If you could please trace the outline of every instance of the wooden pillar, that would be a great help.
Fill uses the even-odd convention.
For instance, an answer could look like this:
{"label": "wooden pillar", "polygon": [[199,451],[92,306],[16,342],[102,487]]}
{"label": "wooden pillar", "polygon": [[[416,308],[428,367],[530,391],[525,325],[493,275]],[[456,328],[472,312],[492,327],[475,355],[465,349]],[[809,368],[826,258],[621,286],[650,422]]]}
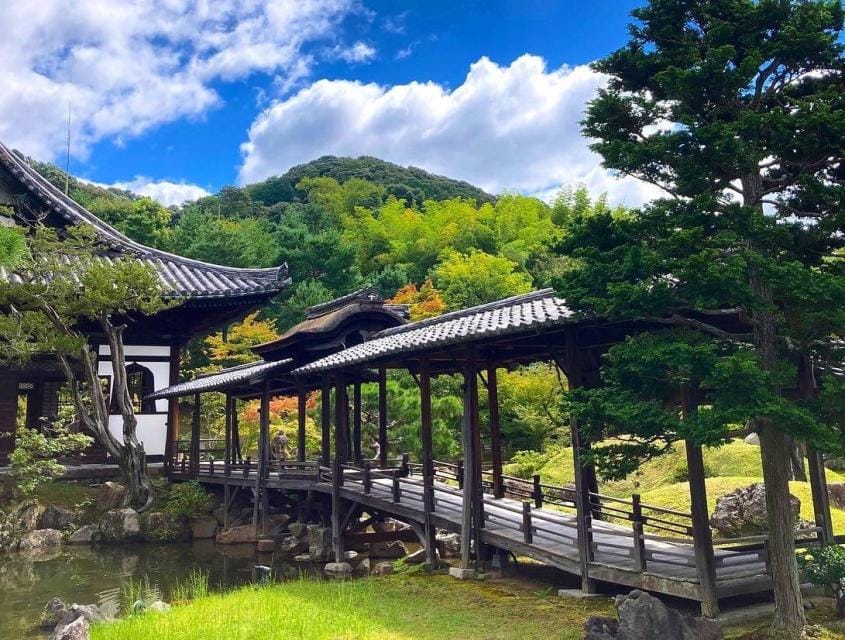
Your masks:
{"label": "wooden pillar", "polygon": [[[589,473],[582,464],[581,457],[585,444],[582,439],[577,419],[573,418],[570,423],[574,470],[576,514],[579,558],[583,593],[596,593],[596,583],[590,576],[590,565],[594,558],[592,536],[592,503],[590,495],[590,484]],[[583,380],[578,335],[574,327],[566,329],[566,374],[569,388],[574,389],[583,386]]]}
{"label": "wooden pillar", "polygon": [[297,462],[303,462],[306,460],[306,429],[307,407],[307,393],[304,383],[300,380],[297,385],[298,405],[297,455]]}
{"label": "wooden pillar", "polygon": [[478,469],[479,465],[477,440],[476,436],[478,431],[477,412],[478,389],[477,384],[477,370],[474,362],[470,361],[466,366],[463,373],[464,381],[464,404],[462,434],[462,445],[464,452],[464,472],[461,529],[461,569],[469,569],[471,560],[470,553],[471,540],[475,540],[477,560],[481,558],[480,537]]}
{"label": "wooden pillar", "polygon": [[348,433],[348,400],[346,383],[342,373],[339,373],[336,379],[335,392],[335,455],[339,460],[342,465],[346,463],[349,450],[349,444],[347,439]]}
{"label": "wooden pillar", "polygon": [[425,538],[426,562],[430,569],[436,567],[436,531],[432,521],[432,514],[435,508],[434,501],[433,478],[434,480],[432,421],[430,371],[428,362],[425,358],[420,365],[419,379],[421,414],[422,469],[423,475],[424,537]]}
{"label": "wooden pillar", "polygon": [[260,529],[261,535],[266,533],[267,504],[266,487],[266,478],[269,459],[269,431],[270,415],[269,406],[270,396],[269,381],[264,381],[260,403],[260,426],[258,446],[258,462],[256,472],[255,492],[253,514],[253,533],[257,536]]}
{"label": "wooden pillar", "polygon": [[238,404],[237,398],[232,397],[232,462],[243,462],[243,457],[241,447],[239,431]]}
{"label": "wooden pillar", "polygon": [[493,493],[496,498],[502,498],[504,494],[504,488],[502,478],[502,460],[500,426],[499,408],[497,378],[497,370],[494,363],[489,363],[487,371],[487,382],[490,429],[493,487]]}
{"label": "wooden pillar", "polygon": [[[180,397],[168,397],[168,407],[166,427],[165,458],[165,473],[172,472],[178,448],[179,432],[179,405]],[[173,341],[170,347],[168,380],[170,386],[178,384],[180,376],[181,342]]]}
{"label": "wooden pillar", "polygon": [[380,468],[386,468],[388,456],[387,415],[387,393],[386,370],[381,367],[378,372],[378,385],[379,391],[378,395],[379,411],[378,433],[379,455],[378,463]]}
{"label": "wooden pillar", "polygon": [[340,497],[340,488],[342,480],[343,469],[340,457],[336,455],[332,460],[332,469],[331,516],[332,538],[335,559],[335,563],[341,563],[345,561],[344,554],[344,536],[341,530],[343,517],[342,512],[342,501]]}
{"label": "wooden pillar", "polygon": [[473,520],[473,529],[475,545],[476,567],[478,571],[483,572],[484,566],[484,555],[481,537],[484,526],[484,512],[482,474],[482,466],[483,458],[481,438],[478,382],[479,378],[479,370],[473,361],[475,373],[471,387],[470,401],[473,457],[474,484],[472,494]]}
{"label": "wooden pillar", "polygon": [[320,464],[327,467],[331,465],[331,451],[330,447],[331,439],[331,419],[330,382],[328,376],[323,376],[321,390],[321,459]]}
{"label": "wooden pillar", "polygon": [[201,395],[198,393],[194,395],[194,403],[192,421],[191,450],[191,475],[196,476],[199,471],[200,441],[201,411]]}
{"label": "wooden pillar", "polygon": [[15,443],[14,435],[17,429],[18,391],[18,379],[13,375],[4,373],[0,378],[0,462],[5,462],[14,449]]}
{"label": "wooden pillar", "polygon": [[822,454],[813,447],[807,443],[807,454],[809,475],[814,511],[815,525],[820,528],[819,539],[822,544],[830,544],[834,543],[834,538],[825,468]]}
{"label": "wooden pillar", "polygon": [[[225,423],[224,446],[224,475],[228,478],[231,474],[232,438],[232,420],[234,399],[231,395],[227,393],[225,399]],[[228,480],[225,488],[228,488]]]}
{"label": "wooden pillar", "polygon": [[352,457],[355,465],[360,466],[362,462],[362,391],[360,382],[355,382],[353,389],[353,408]]}

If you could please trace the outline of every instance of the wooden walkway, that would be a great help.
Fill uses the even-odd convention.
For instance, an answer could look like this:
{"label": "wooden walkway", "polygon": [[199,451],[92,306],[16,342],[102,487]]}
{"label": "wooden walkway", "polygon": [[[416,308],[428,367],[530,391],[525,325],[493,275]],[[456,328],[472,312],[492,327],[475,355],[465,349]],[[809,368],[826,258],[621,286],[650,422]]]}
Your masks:
{"label": "wooden walkway", "polygon": [[[625,500],[592,494],[593,510],[586,533],[589,539],[588,573],[592,580],[702,601],[693,544],[685,520],[691,518],[687,513],[640,504],[639,499]],[[483,493],[483,526],[480,537],[484,544],[526,556],[580,577],[582,573],[575,505],[568,498],[566,489],[508,477],[502,498]],[[381,470],[348,466],[341,467],[337,489],[339,499],[360,506],[365,512],[391,516],[417,526],[425,522],[424,497],[425,485],[417,467],[406,462],[398,467]],[[720,599],[772,590],[767,570],[766,538],[754,537],[715,543],[716,591]],[[433,527],[461,533],[463,497],[458,466],[437,462],[433,485],[433,510],[428,516]],[[333,470],[310,463],[272,463],[274,467],[262,484],[267,490],[314,491],[331,494],[333,490]],[[194,471],[174,469],[176,478],[190,476],[203,483],[255,488],[257,479],[254,465],[231,465],[227,476],[220,463],[203,462]],[[801,542],[816,544],[814,537]]]}

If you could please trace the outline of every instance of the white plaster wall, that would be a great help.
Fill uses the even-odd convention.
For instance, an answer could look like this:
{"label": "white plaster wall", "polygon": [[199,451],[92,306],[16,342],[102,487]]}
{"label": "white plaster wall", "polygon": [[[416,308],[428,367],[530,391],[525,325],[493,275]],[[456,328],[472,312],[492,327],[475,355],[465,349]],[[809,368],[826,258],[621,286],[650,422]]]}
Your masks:
{"label": "white plaster wall", "polygon": [[[168,400],[156,400],[156,414],[144,414],[135,416],[138,421],[137,434],[139,441],[143,443],[147,455],[163,455],[165,452]],[[150,370],[154,378],[154,389],[160,389],[169,386],[170,365],[168,361],[149,361],[148,358],[170,358],[170,346],[140,345],[125,345],[126,366],[136,363]],[[118,415],[111,415],[109,421],[109,429],[116,438],[122,441],[122,418]],[[103,360],[98,363],[98,373],[102,376],[109,376],[113,382],[113,370],[111,361]],[[106,345],[100,345],[99,356],[110,356],[110,348]]]}

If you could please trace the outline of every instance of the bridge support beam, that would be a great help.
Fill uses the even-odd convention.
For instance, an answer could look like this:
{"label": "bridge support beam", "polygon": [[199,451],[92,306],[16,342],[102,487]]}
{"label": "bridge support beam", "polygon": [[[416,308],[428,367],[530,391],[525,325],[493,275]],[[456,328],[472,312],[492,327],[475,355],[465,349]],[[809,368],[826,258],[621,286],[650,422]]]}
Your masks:
{"label": "bridge support beam", "polygon": [[194,403],[192,419],[190,472],[192,477],[196,477],[199,472],[200,440],[200,427],[201,395],[198,393],[194,395]]}
{"label": "bridge support beam", "polygon": [[360,466],[362,462],[362,394],[361,383],[356,381],[353,386],[353,403],[352,448],[352,459],[356,466]]}
{"label": "bridge support beam", "polygon": [[298,380],[297,386],[298,408],[297,419],[298,417],[297,432],[297,462],[305,462],[306,458],[306,430],[307,408],[307,394],[305,386],[302,380]]}
{"label": "bridge support beam", "polygon": [[829,497],[826,478],[826,473],[822,454],[814,448],[808,444],[807,449],[808,467],[814,511],[815,525],[820,528],[819,541],[823,544],[833,544],[834,538]]}
{"label": "bridge support beam", "polygon": [[330,396],[331,388],[328,376],[323,376],[321,388],[321,465],[328,467],[330,463],[331,452],[330,448],[331,436],[331,401]]}
{"label": "bridge support beam", "polygon": [[476,569],[483,569],[483,555],[481,544],[480,528],[482,515],[480,500],[479,470],[480,470],[478,422],[478,398],[477,369],[474,360],[470,359],[463,371],[464,383],[464,399],[462,433],[462,447],[464,451],[464,467],[461,530],[461,562],[460,569],[465,573],[471,569],[471,543],[475,541]]}
{"label": "bridge support beam", "polygon": [[432,521],[432,514],[435,510],[433,482],[434,478],[431,405],[431,386],[430,373],[428,361],[424,359],[421,363],[419,375],[419,382],[421,406],[421,431],[422,453],[424,527],[424,544],[426,551],[426,563],[430,569],[435,568],[437,564],[435,539],[436,531]]}
{"label": "bridge support beam", "polygon": [[380,368],[378,372],[378,403],[379,407],[378,414],[378,465],[382,469],[387,467],[388,449],[387,424],[388,424],[387,407],[387,393],[386,372],[386,368]]}
{"label": "bridge support beam", "polygon": [[270,393],[269,382],[264,382],[260,403],[260,426],[258,448],[258,461],[256,473],[253,513],[253,533],[257,537],[259,532],[266,535],[268,500],[266,488],[266,479],[268,474],[269,456],[269,435],[270,413],[269,407]]}
{"label": "bridge support beam", "polygon": [[504,497],[504,488],[502,476],[502,459],[498,394],[497,371],[495,363],[490,362],[487,369],[487,383],[491,448],[493,491],[494,495],[497,499]]}

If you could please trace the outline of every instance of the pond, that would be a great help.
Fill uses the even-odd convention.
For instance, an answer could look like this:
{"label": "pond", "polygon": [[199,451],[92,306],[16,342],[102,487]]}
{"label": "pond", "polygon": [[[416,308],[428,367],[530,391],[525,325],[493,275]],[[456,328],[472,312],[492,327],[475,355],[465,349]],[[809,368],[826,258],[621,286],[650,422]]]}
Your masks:
{"label": "pond", "polygon": [[232,587],[254,581],[256,564],[272,565],[274,579],[288,579],[307,574],[318,575],[311,565],[274,560],[273,555],[263,554],[257,556],[253,545],[217,546],[210,540],[185,544],[105,546],[89,547],[66,546],[37,556],[18,554],[0,555],[0,638],[45,638],[50,632],[39,628],[40,616],[45,604],[53,597],[82,604],[97,603],[108,613],[114,613],[119,605],[122,586],[131,580],[140,581],[146,579],[161,590],[164,601],[168,599],[174,586],[184,581],[193,569],[201,570],[209,576],[209,584],[212,589]]}

